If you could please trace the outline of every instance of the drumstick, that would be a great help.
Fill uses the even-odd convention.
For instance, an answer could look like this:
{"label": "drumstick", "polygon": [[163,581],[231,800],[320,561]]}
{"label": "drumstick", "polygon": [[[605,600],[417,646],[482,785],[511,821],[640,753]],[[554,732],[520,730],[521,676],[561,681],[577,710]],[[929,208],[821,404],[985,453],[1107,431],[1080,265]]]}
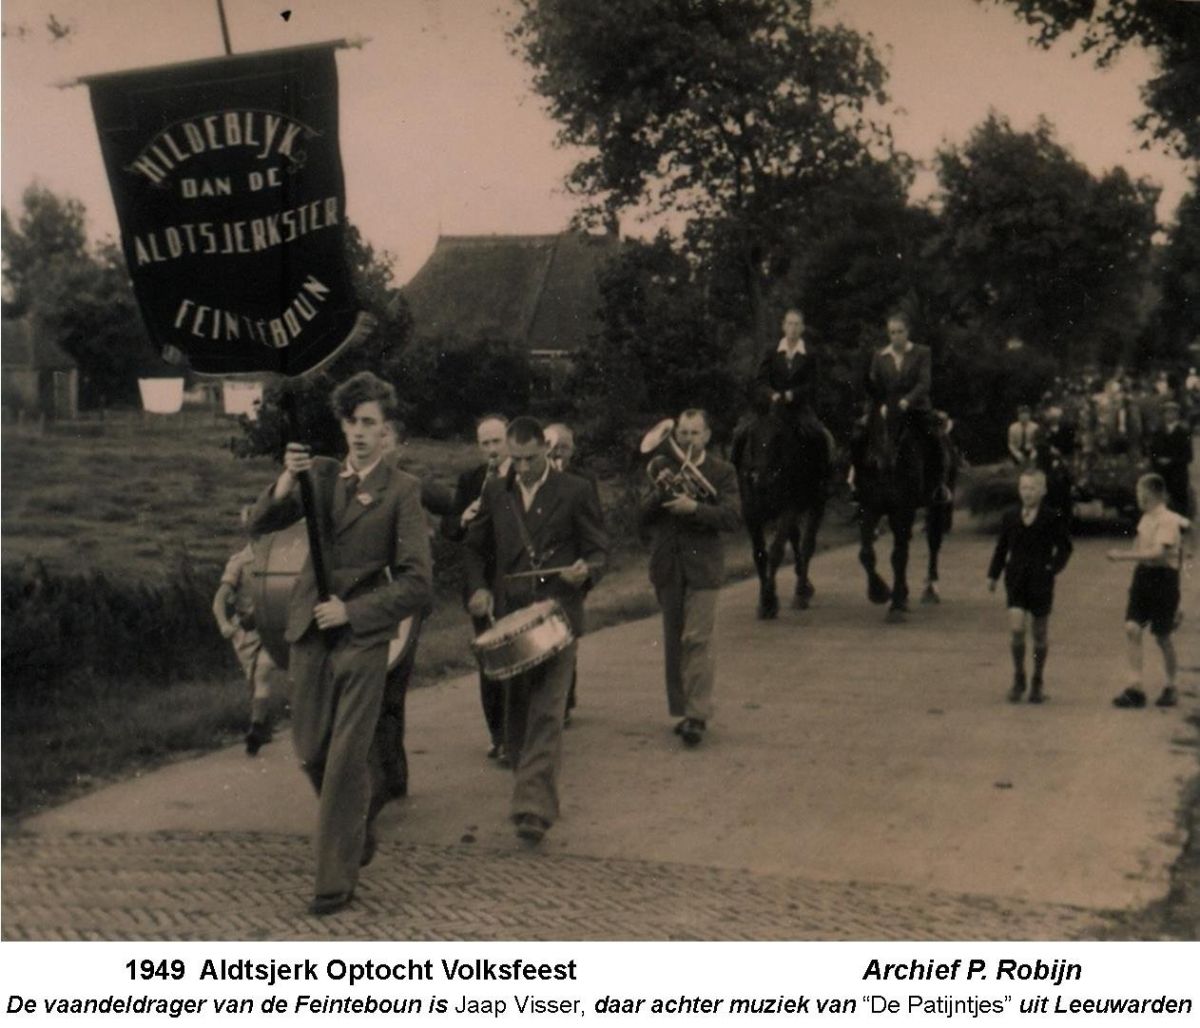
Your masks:
{"label": "drumstick", "polygon": [[506,574],[505,577],[510,579],[556,575],[573,568],[574,564],[558,566],[549,568],[536,569]]}

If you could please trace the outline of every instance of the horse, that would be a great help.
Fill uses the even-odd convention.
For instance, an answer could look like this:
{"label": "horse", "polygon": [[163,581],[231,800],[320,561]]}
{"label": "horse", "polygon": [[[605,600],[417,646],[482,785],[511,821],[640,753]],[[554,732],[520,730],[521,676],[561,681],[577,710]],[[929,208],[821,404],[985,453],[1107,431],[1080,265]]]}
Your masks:
{"label": "horse", "polygon": [[954,492],[957,482],[960,454],[950,435],[951,422],[945,418],[940,424],[938,438],[942,453],[946,490],[944,494],[931,496],[927,503],[925,517],[925,533],[927,544],[927,561],[925,585],[921,597],[921,604],[940,604],[939,583],[939,560],[940,550],[945,537],[952,529],[954,508]]}
{"label": "horse", "polygon": [[[909,551],[917,510],[929,506],[929,581],[932,586],[926,590],[926,602],[937,602],[937,557],[947,524],[945,501],[930,503],[927,496],[925,442],[906,419],[897,426],[897,419],[885,418],[878,407],[873,405],[852,452],[855,491],[859,507],[860,542],[859,559],[866,573],[868,599],[875,604],[890,603],[888,620],[901,621],[908,610],[909,591],[907,577]],[[876,570],[875,538],[880,521],[886,517],[893,539],[891,558],[893,581],[890,587]]]}
{"label": "horse", "polygon": [[[791,431],[777,414],[753,412],[735,430],[731,454],[737,475],[743,518],[750,538],[760,589],[757,611],[759,619],[774,619],[780,607],[774,578],[783,561],[789,541],[792,547],[796,580],[793,605],[796,609],[807,609],[815,592],[809,576],[809,567],[816,548],[817,533],[824,513],[830,468],[828,441],[823,429],[804,433]],[[773,523],[776,529],[768,546],[765,536]]]}

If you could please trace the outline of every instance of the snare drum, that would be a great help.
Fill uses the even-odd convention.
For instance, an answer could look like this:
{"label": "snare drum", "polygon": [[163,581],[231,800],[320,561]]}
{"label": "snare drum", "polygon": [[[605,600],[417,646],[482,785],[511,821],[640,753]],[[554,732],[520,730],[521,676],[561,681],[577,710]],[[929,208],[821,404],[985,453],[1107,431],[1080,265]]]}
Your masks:
{"label": "snare drum", "polygon": [[567,648],[575,640],[570,624],[560,605],[555,600],[545,600],[517,610],[501,618],[476,638],[471,644],[486,676],[493,679],[507,680],[536,667]]}

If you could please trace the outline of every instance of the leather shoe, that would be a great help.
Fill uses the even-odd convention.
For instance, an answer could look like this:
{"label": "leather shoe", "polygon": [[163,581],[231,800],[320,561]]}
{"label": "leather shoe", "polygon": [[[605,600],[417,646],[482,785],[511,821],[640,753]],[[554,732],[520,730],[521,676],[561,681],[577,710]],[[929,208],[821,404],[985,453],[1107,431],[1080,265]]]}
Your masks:
{"label": "leather shoe", "polygon": [[535,814],[523,814],[516,817],[516,833],[518,837],[527,842],[535,844],[541,841],[550,826],[548,822]]}
{"label": "leather shoe", "polygon": [[317,894],[308,905],[308,913],[315,916],[325,916],[343,909],[350,904],[353,898],[353,891],[328,894]]}
{"label": "leather shoe", "polygon": [[1145,693],[1139,688],[1135,686],[1131,686],[1112,700],[1113,706],[1124,709],[1139,709],[1145,707],[1147,701]]}
{"label": "leather shoe", "polygon": [[685,720],[681,730],[680,734],[685,745],[691,748],[696,746],[701,742],[706,725],[703,721],[690,718]]}

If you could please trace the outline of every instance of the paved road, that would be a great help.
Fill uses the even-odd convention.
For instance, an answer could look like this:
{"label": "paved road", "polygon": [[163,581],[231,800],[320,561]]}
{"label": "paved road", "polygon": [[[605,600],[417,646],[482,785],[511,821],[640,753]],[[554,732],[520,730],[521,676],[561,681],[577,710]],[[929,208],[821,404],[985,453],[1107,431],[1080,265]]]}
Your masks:
{"label": "paved road", "polygon": [[[364,876],[354,908],[321,922],[302,913],[310,885],[307,838],[316,806],[284,740],[252,759],[233,747],[108,788],[27,821],[3,847],[3,935],[10,938],[994,938],[1088,938],[1104,929],[1109,914],[1161,900],[1184,837],[1176,816],[1185,783],[1196,773],[1196,735],[1184,718],[1197,708],[1200,648],[1195,619],[1180,636],[1184,705],[1174,710],[1116,711],[1108,702],[1121,685],[1121,621],[1128,568],[1103,561],[1107,540],[1082,540],[1059,586],[1045,707],[1005,703],[1009,674],[1003,602],[981,586],[991,540],[968,534],[951,537],[943,565],[943,605],[915,610],[906,625],[890,625],[866,602],[853,550],[823,554],[815,568],[817,605],[767,624],[754,620],[751,583],[724,590],[719,611],[719,710],[703,748],[682,751],[665,712],[658,621],[635,622],[588,636],[580,650],[581,707],[567,735],[563,818],[536,852],[522,850],[505,819],[509,777],[486,760],[473,679],[457,679],[409,697],[413,796],[383,813],[379,856]],[[1200,618],[1194,593],[1184,603]],[[1158,684],[1154,655],[1148,685]]]}

